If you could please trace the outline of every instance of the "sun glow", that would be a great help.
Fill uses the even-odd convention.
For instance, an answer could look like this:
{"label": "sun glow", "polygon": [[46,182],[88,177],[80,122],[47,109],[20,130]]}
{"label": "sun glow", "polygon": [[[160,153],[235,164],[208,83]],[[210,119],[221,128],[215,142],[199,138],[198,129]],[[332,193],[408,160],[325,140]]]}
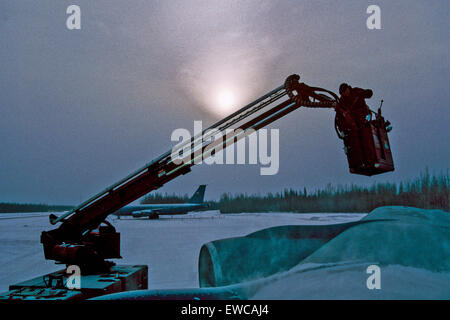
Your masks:
{"label": "sun glow", "polygon": [[245,46],[244,43],[254,43],[241,34],[227,34],[222,37],[213,45],[203,48],[195,58],[182,65],[177,76],[178,82],[188,98],[191,105],[199,107],[211,114],[215,118],[227,116],[252,101],[273,86],[270,67],[278,51],[274,52],[271,46]]}
{"label": "sun glow", "polygon": [[229,112],[233,107],[235,103],[235,97],[232,91],[230,90],[223,90],[218,93],[217,99],[218,103],[218,107],[220,108],[220,113],[223,114]]}

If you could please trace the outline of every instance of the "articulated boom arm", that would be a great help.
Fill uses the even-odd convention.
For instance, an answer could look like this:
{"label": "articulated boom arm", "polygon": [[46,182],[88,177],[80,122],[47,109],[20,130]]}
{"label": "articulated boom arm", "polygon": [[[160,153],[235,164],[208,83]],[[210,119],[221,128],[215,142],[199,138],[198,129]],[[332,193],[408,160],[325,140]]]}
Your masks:
{"label": "articulated boom arm", "polygon": [[[108,267],[108,263],[103,259],[120,258],[119,235],[111,225],[100,226],[106,217],[126,205],[151,191],[159,188],[176,177],[188,173],[198,157],[206,158],[211,155],[212,150],[217,151],[230,145],[243,138],[250,133],[263,127],[286,115],[299,107],[335,108],[340,103],[337,95],[330,91],[300,83],[298,75],[291,75],[286,80],[284,84],[204,130],[202,134],[193,137],[191,141],[179,146],[176,150],[170,150],[118,182],[112,185],[75,208],[59,217],[51,215],[50,220],[51,224],[62,223],[57,229],[42,233],[41,240],[46,258],[69,264],[76,264],[94,269]],[[179,162],[173,160],[171,155],[183,150],[190,143],[192,152],[187,161]],[[211,141],[207,138],[217,134],[217,130],[221,132],[225,138],[221,141]],[[225,134],[225,130],[233,126],[234,130],[230,133]],[[98,232],[93,231],[98,228]]]}

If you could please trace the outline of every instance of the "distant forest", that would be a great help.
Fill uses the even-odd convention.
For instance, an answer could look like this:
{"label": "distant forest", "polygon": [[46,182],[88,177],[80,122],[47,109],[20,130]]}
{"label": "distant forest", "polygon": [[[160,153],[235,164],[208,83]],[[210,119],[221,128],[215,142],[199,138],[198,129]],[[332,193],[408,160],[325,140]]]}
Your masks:
{"label": "distant forest", "polygon": [[[413,180],[397,183],[376,183],[367,187],[354,185],[336,186],[329,184],[324,188],[310,192],[305,188],[299,190],[289,189],[274,194],[270,193],[264,195],[250,194],[235,194],[227,193],[222,195],[218,201],[209,201],[210,206],[207,210],[215,209],[225,213],[256,212],[296,212],[300,213],[317,212],[369,212],[378,207],[392,205],[402,205],[428,209],[441,209],[445,211],[450,211],[450,176],[448,171],[437,175],[431,174],[426,170]],[[37,204],[0,203],[0,213],[13,212],[41,212],[69,210],[74,207],[69,206]],[[184,203],[191,197],[186,194],[182,196],[174,194],[161,193],[156,192],[149,194],[142,199],[141,203]]]}
{"label": "distant forest", "polygon": [[174,194],[163,193],[154,192],[156,193],[151,193],[147,195],[142,199],[140,203],[143,204],[158,204],[165,203],[163,204],[172,203],[183,203],[188,201],[190,197],[186,194],[182,196]]}
{"label": "distant forest", "polygon": [[74,207],[70,206],[58,205],[36,204],[30,204],[10,203],[0,203],[0,213],[8,213],[31,212],[58,212],[62,211],[69,210]]}
{"label": "distant forest", "polygon": [[[441,209],[450,212],[450,179],[449,172],[435,175],[426,170],[420,176],[412,180],[398,183],[376,183],[367,187],[354,185],[336,186],[328,185],[324,188],[311,192],[304,188],[300,190],[288,189],[279,193],[262,195],[234,194],[227,193],[222,195],[219,201],[210,202],[211,208],[219,210],[223,213],[256,212],[297,212],[301,213],[316,212],[369,212],[380,206],[401,205],[430,209]],[[155,193],[147,195],[141,203],[180,203],[189,200],[188,195],[180,196],[166,194]]]}

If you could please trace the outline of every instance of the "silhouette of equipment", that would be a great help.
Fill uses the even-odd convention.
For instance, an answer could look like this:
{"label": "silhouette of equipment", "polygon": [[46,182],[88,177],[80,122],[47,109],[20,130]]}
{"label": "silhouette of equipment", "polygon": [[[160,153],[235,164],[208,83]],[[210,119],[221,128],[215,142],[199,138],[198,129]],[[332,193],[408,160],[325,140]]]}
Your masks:
{"label": "silhouette of equipment", "polygon": [[[141,281],[147,281],[147,266],[117,266],[107,259],[120,259],[120,235],[110,223],[105,220],[108,216],[124,206],[148,193],[161,187],[168,182],[189,172],[199,156],[205,159],[213,152],[217,152],[278,119],[301,107],[316,108],[330,108],[336,110],[335,127],[337,134],[344,142],[350,172],[369,176],[394,170],[393,162],[387,134],[389,125],[381,115],[381,107],[376,114],[369,109],[364,100],[372,96],[372,91],[346,86],[340,97],[331,91],[317,87],[312,87],[300,82],[300,75],[291,75],[286,79],[284,84],[266,94],[209,127],[185,143],[163,154],[133,173],[102,191],[61,216],[50,215],[51,224],[61,223],[58,228],[42,232],[41,237],[45,258],[62,264],[79,266],[83,276],[91,276],[91,282],[101,276],[113,276],[113,270],[122,270],[123,283],[115,287],[108,287],[103,289],[105,293],[117,292],[148,287]],[[174,161],[171,155],[182,150],[190,143],[192,152],[185,156],[183,162]],[[210,129],[216,129],[223,134],[224,139],[211,141],[210,137],[218,132]],[[84,299],[100,293],[91,290],[88,294],[80,294]],[[48,281],[35,281],[35,287],[44,286]],[[13,287],[21,290],[27,287],[26,282],[23,286]],[[234,130],[225,130],[233,126]],[[98,283],[92,286],[98,288]]]}

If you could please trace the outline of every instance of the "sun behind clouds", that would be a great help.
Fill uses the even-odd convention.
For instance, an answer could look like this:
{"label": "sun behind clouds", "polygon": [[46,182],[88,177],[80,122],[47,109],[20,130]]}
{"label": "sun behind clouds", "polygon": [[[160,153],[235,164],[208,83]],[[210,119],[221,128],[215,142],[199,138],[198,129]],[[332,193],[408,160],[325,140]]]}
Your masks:
{"label": "sun behind clouds", "polygon": [[235,105],[235,96],[233,92],[231,90],[227,89],[223,89],[218,92],[217,99],[218,108],[217,113],[221,114],[222,115],[230,113]]}

